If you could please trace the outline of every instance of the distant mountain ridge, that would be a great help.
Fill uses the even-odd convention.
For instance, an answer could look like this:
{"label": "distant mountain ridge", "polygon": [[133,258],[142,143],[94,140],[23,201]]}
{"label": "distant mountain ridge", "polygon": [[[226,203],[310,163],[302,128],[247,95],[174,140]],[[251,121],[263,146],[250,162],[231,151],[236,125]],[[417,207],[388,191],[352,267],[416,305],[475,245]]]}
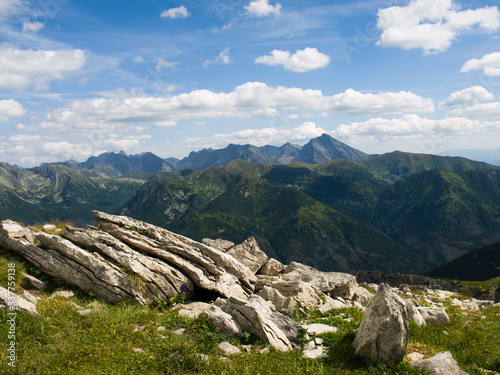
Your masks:
{"label": "distant mountain ridge", "polygon": [[170,158],[163,159],[149,152],[137,155],[128,155],[122,151],[118,153],[112,152],[107,152],[97,156],[92,156],[84,162],[69,161],[51,164],[58,165],[63,165],[79,171],[86,170],[91,174],[100,177],[120,177],[138,171],[154,174],[160,172],[189,169],[206,170],[212,167],[221,166],[238,159],[255,163],[279,165],[284,165],[294,162],[300,162],[314,164],[322,163],[340,158],[356,162],[366,160],[373,156],[351,147],[324,133],[319,137],[311,139],[308,143],[303,146],[287,143],[279,147],[270,145],[258,147],[250,144],[243,145],[231,144],[221,149],[205,149],[198,151],[193,151],[183,159]]}

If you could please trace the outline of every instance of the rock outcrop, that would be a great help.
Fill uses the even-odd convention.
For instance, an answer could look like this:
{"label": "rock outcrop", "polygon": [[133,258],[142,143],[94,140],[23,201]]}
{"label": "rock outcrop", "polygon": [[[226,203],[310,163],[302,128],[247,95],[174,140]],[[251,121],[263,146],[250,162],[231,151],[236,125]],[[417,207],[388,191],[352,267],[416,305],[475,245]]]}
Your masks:
{"label": "rock outcrop", "polygon": [[380,364],[386,364],[392,361],[402,361],[406,353],[408,342],[408,320],[405,303],[387,284],[381,284],[377,293],[371,300],[367,307],[357,334],[353,343],[356,355],[375,365]]}

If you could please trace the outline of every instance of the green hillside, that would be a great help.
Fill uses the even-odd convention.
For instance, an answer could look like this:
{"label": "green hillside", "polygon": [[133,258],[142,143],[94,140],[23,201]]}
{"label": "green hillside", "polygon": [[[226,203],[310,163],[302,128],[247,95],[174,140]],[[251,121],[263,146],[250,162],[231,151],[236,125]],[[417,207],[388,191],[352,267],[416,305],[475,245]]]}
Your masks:
{"label": "green hillside", "polygon": [[58,219],[70,221],[80,224],[93,222],[90,211],[94,209],[99,209],[110,212],[117,212],[136,192],[143,182],[126,180],[91,178],[87,175],[61,165],[55,166],[47,165],[27,170],[17,168],[4,163],[0,163],[0,218],[6,218],[31,224]]}
{"label": "green hillside", "polygon": [[223,238],[240,243],[249,236],[255,236],[269,255],[274,256],[284,262],[299,261],[324,270],[383,269],[387,271],[403,270],[412,271],[421,269],[430,263],[364,223],[328,207],[293,187],[278,186],[256,177],[251,173],[236,170],[233,164],[227,168],[221,167],[208,170],[195,181],[165,179],[158,183],[145,185],[126,209],[126,213],[143,220],[147,220],[199,240],[204,237]]}
{"label": "green hillside", "polygon": [[471,281],[485,281],[496,278],[500,278],[500,241],[469,252],[457,258],[434,269],[423,273],[427,276],[438,277],[458,280]]}

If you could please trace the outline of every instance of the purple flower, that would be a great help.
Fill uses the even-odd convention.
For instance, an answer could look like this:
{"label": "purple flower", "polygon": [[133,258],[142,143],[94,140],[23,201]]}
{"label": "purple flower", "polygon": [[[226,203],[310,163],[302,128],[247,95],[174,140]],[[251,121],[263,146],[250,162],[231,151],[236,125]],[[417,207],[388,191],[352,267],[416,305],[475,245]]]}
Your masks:
{"label": "purple flower", "polygon": [[187,288],[185,284],[183,283],[180,287],[181,293],[185,293],[187,290]]}

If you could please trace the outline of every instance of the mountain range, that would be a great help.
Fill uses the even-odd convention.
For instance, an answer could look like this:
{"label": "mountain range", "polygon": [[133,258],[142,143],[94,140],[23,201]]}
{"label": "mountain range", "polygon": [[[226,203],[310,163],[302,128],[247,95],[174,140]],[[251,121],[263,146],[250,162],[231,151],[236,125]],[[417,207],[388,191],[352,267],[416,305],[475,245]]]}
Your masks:
{"label": "mountain range", "polygon": [[367,155],[324,134],[301,147],[289,143],[280,147],[270,146],[232,145],[220,150],[207,149],[193,153],[181,160],[160,158],[150,153],[129,156],[124,153],[108,153],[93,157],[82,163],[69,162],[24,169],[0,163],[0,217],[31,223],[59,218],[79,223],[90,222],[90,210],[94,209],[116,214],[125,214],[166,228],[199,240],[205,237],[222,238],[238,243],[253,235],[267,253],[283,262],[299,261],[323,270],[349,271],[359,269],[392,272],[417,272],[435,267],[476,248],[500,241],[500,167],[462,158],[395,152],[379,155]]}

